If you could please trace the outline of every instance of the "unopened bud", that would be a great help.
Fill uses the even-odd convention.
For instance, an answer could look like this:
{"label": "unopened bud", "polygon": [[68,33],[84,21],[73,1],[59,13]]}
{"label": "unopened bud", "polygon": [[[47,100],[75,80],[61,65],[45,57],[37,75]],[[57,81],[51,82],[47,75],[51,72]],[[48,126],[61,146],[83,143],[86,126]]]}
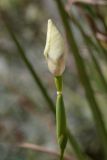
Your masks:
{"label": "unopened bud", "polygon": [[53,20],[48,20],[48,26],[47,33],[46,44],[45,48],[44,53],[45,56],[47,61],[48,67],[50,71],[54,76],[58,76],[62,75],[63,71],[64,73],[65,65],[65,58],[66,60],[65,49],[64,40],[61,34],[58,29],[57,29],[55,25],[52,21]]}

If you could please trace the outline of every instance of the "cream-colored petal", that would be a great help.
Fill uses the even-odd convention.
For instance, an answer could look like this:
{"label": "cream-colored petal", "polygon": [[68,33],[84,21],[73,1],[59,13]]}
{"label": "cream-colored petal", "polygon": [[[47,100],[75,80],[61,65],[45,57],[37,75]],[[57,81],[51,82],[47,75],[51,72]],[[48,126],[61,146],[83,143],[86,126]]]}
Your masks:
{"label": "cream-colored petal", "polygon": [[44,51],[44,56],[45,54],[46,58],[49,52],[50,44],[51,32],[52,26],[52,22],[49,18],[48,23],[47,32],[46,43]]}
{"label": "cream-colored petal", "polygon": [[65,51],[64,42],[63,38],[61,34],[55,25],[52,21],[53,20],[48,20],[48,28],[47,33],[46,44],[44,52],[44,54],[46,58],[48,65],[48,67],[50,71],[53,75],[57,75],[57,76],[62,74],[64,70],[65,66]]}

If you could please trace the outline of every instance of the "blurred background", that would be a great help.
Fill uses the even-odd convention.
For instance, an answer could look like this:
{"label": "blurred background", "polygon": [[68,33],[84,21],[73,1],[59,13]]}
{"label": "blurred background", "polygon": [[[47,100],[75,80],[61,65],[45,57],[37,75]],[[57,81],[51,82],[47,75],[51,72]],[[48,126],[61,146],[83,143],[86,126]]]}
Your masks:
{"label": "blurred background", "polygon": [[[54,160],[58,159],[56,156],[36,150],[28,149],[25,147],[17,146],[17,144],[25,143],[30,143],[58,152],[59,149],[56,141],[55,124],[55,119],[53,114],[49,107],[49,104],[43,94],[35,80],[31,72],[21,56],[1,16],[0,19],[0,160],[45,160],[43,159]],[[70,0],[64,0],[63,2],[70,22],[72,22],[71,26],[79,49],[84,60],[89,78],[94,90],[95,96],[97,100],[106,125],[107,123],[107,63],[107,11],[106,13],[107,8],[106,4],[101,5],[92,3],[78,2],[72,5]],[[45,0],[0,0],[0,10],[1,10],[8,15],[7,19],[9,22],[13,31],[21,45],[28,59],[39,78],[53,102],[56,100],[56,93],[53,76],[49,73],[43,53],[46,39],[47,21],[50,17],[55,22],[65,39],[65,33],[63,27],[55,1]],[[91,157],[96,160],[101,159],[103,160],[102,150],[97,134],[95,125],[89,107],[87,100],[85,96],[84,89],[80,82],[75,64],[71,51],[66,43],[68,56],[67,60],[66,69],[63,76],[64,86],[64,99],[66,108],[67,122],[70,129],[83,150]],[[75,24],[79,22],[84,33],[89,37],[91,42],[87,46],[85,42],[89,42],[81,33],[80,28]],[[72,158],[73,152],[68,142],[66,153],[73,160],[77,158]],[[90,46],[90,49],[87,47]]]}

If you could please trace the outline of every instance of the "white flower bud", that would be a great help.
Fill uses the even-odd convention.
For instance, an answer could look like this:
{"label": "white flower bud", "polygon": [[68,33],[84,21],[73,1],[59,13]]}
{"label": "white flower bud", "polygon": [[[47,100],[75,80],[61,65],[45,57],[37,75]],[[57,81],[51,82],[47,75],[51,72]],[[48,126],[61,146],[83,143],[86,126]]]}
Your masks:
{"label": "white flower bud", "polygon": [[54,76],[58,76],[62,75],[63,72],[65,68],[65,52],[64,41],[62,36],[59,31],[56,27],[52,21],[53,20],[48,20],[48,26],[47,35],[46,44],[44,52],[44,54],[46,58],[48,65],[48,67],[50,71]]}

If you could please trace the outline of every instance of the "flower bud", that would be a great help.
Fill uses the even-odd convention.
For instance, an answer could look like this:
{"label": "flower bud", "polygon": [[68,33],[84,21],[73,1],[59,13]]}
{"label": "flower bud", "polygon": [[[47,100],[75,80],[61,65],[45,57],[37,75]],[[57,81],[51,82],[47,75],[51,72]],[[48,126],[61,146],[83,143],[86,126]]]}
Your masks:
{"label": "flower bud", "polygon": [[53,20],[48,20],[48,26],[47,33],[46,44],[45,48],[44,53],[45,56],[47,61],[48,67],[50,71],[54,76],[58,76],[62,75],[63,72],[65,68],[65,52],[64,41],[62,36],[59,31],[56,27],[52,21]]}

